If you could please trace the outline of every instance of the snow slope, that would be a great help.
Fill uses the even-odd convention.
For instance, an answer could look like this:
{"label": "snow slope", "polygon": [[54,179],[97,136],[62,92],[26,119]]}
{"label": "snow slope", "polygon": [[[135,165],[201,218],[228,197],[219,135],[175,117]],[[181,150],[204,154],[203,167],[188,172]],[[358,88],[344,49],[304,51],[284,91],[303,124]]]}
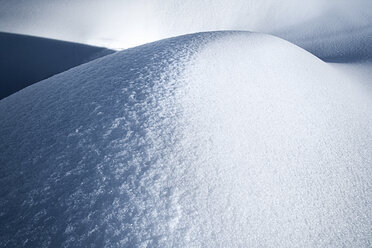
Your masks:
{"label": "snow slope", "polygon": [[1,99],[25,87],[76,66],[114,52],[114,51],[105,48],[89,46],[81,44],[35,37],[0,32],[0,99]]}
{"label": "snow slope", "polygon": [[164,40],[115,53],[75,68],[26,88],[0,101],[0,165],[0,245],[4,247],[20,246],[33,247],[251,247],[371,247],[372,240],[372,99],[364,84],[346,77],[336,69],[294,45],[272,36],[242,32],[212,32],[188,35]]}
{"label": "snow slope", "polygon": [[366,85],[371,91],[372,89],[372,62],[360,62],[358,63],[332,63],[331,65],[341,72],[349,77],[351,77],[351,80],[361,82],[361,83]]}

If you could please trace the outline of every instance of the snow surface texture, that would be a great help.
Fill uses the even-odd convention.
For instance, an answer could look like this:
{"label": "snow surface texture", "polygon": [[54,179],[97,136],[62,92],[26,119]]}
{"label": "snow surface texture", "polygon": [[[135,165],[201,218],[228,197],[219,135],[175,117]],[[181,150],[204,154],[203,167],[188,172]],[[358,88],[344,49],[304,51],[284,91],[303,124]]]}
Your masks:
{"label": "snow surface texture", "polygon": [[0,99],[10,95],[15,92],[34,83],[81,64],[114,52],[115,51],[99,47],[95,47],[74,43],[29,36],[12,34],[0,32]]}
{"label": "snow surface texture", "polygon": [[350,247],[370,247],[372,242],[372,97],[365,84],[359,84],[307,52],[285,41],[271,36],[242,32],[214,32],[189,35],[164,40],[119,52],[80,66],[29,87],[0,101],[0,223],[0,246],[53,247]]}

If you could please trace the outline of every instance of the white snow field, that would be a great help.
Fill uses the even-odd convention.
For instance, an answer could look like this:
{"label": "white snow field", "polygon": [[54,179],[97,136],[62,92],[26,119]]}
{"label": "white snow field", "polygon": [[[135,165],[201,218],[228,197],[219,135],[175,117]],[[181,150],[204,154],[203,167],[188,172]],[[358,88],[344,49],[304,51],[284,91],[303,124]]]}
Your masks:
{"label": "white snow field", "polygon": [[273,36],[244,32],[209,32],[176,37],[125,50],[82,65],[26,88],[0,101],[0,247],[284,247],[372,247],[372,96],[368,85],[324,62],[297,46]]}

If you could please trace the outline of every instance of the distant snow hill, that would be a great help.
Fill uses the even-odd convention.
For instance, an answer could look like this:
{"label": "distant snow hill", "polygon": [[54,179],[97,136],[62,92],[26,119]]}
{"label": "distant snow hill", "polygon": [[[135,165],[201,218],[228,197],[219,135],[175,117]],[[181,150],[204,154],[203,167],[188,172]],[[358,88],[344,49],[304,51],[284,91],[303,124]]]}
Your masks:
{"label": "distant snow hill", "polygon": [[372,240],[372,97],[364,85],[293,44],[272,36],[243,32],[212,32],[194,34],[167,39],[115,53],[74,68],[28,87],[0,101],[0,247],[370,247]]}
{"label": "distant snow hill", "polygon": [[14,34],[0,32],[0,99],[1,99],[17,91],[34,83],[81,64],[114,52],[114,51],[105,48],[89,46],[81,44],[55,40],[29,36]]}
{"label": "distant snow hill", "polygon": [[331,32],[323,32],[319,31],[320,28],[310,23],[303,24],[299,24],[295,30],[288,29],[287,31],[283,30],[277,33],[277,36],[281,37],[305,49],[323,60],[327,62],[346,63],[351,63],[372,62],[372,25],[370,24],[363,27],[353,28]]}

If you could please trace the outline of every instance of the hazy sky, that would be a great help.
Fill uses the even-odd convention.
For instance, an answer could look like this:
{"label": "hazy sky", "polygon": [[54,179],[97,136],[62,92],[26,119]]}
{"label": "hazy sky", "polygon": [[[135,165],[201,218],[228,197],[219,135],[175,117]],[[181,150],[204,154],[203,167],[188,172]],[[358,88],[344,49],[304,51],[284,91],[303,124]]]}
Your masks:
{"label": "hazy sky", "polygon": [[[328,31],[347,26],[348,27],[362,26],[370,24],[371,18],[372,1],[362,0],[345,1],[341,0],[315,0],[309,1],[299,0],[185,0],[86,0],[0,0],[0,31],[4,31],[46,37],[117,48],[125,48],[171,36],[201,31],[224,30],[244,30],[275,33],[304,24],[315,22],[320,18],[329,18],[328,26],[322,25],[321,29]],[[353,17],[357,11],[358,18]]]}

